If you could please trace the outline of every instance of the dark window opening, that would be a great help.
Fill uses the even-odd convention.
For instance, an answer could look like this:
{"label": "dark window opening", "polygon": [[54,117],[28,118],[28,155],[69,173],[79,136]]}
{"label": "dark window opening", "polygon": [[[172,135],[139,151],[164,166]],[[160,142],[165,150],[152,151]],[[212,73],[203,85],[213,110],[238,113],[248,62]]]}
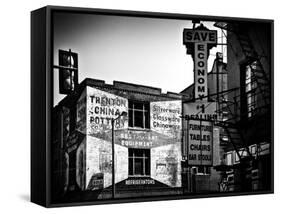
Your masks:
{"label": "dark window opening", "polygon": [[143,103],[139,102],[129,101],[129,127],[146,128],[150,128],[149,117],[149,103]]}
{"label": "dark window opening", "polygon": [[132,176],[149,176],[150,174],[150,150],[148,149],[129,149],[129,175]]}

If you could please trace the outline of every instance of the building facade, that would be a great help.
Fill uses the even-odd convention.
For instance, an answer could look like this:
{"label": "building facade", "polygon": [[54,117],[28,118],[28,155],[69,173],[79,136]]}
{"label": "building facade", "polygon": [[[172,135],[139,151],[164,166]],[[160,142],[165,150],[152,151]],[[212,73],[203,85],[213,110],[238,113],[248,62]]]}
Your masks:
{"label": "building facade", "polygon": [[272,34],[270,23],[241,22],[233,23],[226,23],[220,22],[215,24],[227,33],[227,57],[228,89],[226,93],[222,93],[218,102],[222,103],[220,110],[222,112],[226,112],[224,125],[222,124],[226,135],[221,143],[225,142],[224,154],[222,164],[228,166],[220,168],[225,176],[226,191],[251,191],[270,190],[272,183],[272,128],[272,102],[271,61]]}
{"label": "building facade", "polygon": [[[74,191],[88,191],[99,192],[97,198],[104,198],[111,197],[112,179],[112,143],[114,139],[115,151],[115,184],[117,197],[122,197],[150,195],[181,194],[182,190],[181,166],[182,156],[181,152],[182,138],[182,95],[168,92],[164,95],[159,88],[150,87],[114,81],[113,85],[107,84],[103,81],[90,79],[86,79],[80,85],[78,92],[63,99],[55,109],[54,119],[61,126],[57,133],[53,143],[55,157],[53,163],[55,173],[59,171],[60,175],[54,175],[54,184],[57,179],[57,186],[64,187],[59,191],[62,193]],[[113,132],[112,123],[114,127]]]}

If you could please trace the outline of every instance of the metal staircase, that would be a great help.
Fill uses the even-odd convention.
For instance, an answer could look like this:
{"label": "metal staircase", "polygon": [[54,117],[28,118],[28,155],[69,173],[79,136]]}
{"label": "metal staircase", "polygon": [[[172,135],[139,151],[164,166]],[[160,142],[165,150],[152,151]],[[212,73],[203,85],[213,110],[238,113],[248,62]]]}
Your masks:
{"label": "metal staircase", "polygon": [[[233,102],[225,100],[220,100],[220,107],[217,112],[220,114],[228,112],[227,117],[223,118],[214,124],[221,127],[220,138],[220,144],[224,151],[224,157],[220,165],[213,167],[218,171],[219,171],[222,177],[221,183],[219,183],[220,187],[224,187],[220,190],[225,192],[232,191],[239,186],[241,189],[246,191],[249,185],[249,172],[251,171],[254,158],[249,150],[249,146],[244,138],[244,134],[242,130],[240,121],[240,115],[236,113],[240,110],[235,107],[239,107],[239,100],[233,99],[236,101]],[[226,161],[226,154],[230,151],[234,151],[238,158],[239,164],[233,165],[235,164],[229,165]],[[239,170],[241,178],[237,180],[237,174]],[[229,182],[229,175],[233,179]],[[234,93],[233,92],[225,92],[228,93]],[[233,160],[237,158],[234,156]]]}
{"label": "metal staircase", "polygon": [[236,35],[246,59],[249,63],[252,63],[251,66],[254,75],[254,79],[258,85],[258,89],[260,92],[262,94],[265,106],[267,108],[270,103],[270,78],[266,73],[264,69],[260,59],[261,59],[262,55],[258,55],[249,37],[246,33],[242,32],[244,33],[237,33]]}
{"label": "metal staircase", "polygon": [[[257,90],[256,94],[262,97],[263,102],[258,102],[257,110],[261,109],[265,109],[265,112],[270,112],[271,104],[271,89],[270,74],[266,73],[261,62],[261,58],[266,56],[257,53],[247,31],[247,28],[240,23],[236,23],[216,22],[215,26],[222,29],[235,34],[245,58],[245,60],[251,67],[252,75],[253,73],[252,81],[257,83],[256,91]],[[247,144],[243,139],[243,133],[241,133],[241,127],[239,124],[241,121],[241,115],[237,114],[237,109],[234,113],[231,105],[240,106],[241,101],[239,96],[237,96],[234,102],[225,101],[229,102],[217,111],[220,113],[226,110],[230,113],[230,117],[226,120],[230,122],[236,127],[236,131],[231,130],[230,132],[228,125],[223,125],[226,131],[233,143],[238,147],[242,146],[240,142],[239,146],[239,141],[248,148]],[[240,140],[236,137],[240,132]],[[217,100],[217,102],[221,103],[221,100]],[[220,103],[219,106],[223,106]]]}
{"label": "metal staircase", "polygon": [[259,87],[257,87],[264,100],[264,105],[259,107],[265,108],[269,108],[270,106],[271,94],[271,81],[270,72],[268,75],[265,71],[261,62],[261,58],[266,57],[262,54],[258,54],[254,47],[254,46],[248,34],[246,29],[242,26],[240,24],[234,23],[216,22],[215,26],[224,30],[226,30],[235,34],[246,60],[249,64],[253,63],[251,66],[253,71],[254,77],[254,79]]}
{"label": "metal staircase", "polygon": [[[222,128],[221,143],[226,149],[226,151],[232,148],[239,158],[241,170],[242,170],[246,179],[249,173],[248,171],[252,169],[254,158],[249,149],[249,146],[245,139],[243,130],[247,124],[242,119],[243,117],[241,109],[241,88],[239,88],[235,91],[229,90],[219,96],[216,101],[219,103],[217,113],[222,115],[227,112],[227,116],[218,121],[216,125],[220,126]],[[242,25],[238,23],[233,23],[217,22],[215,26],[235,35],[240,45],[244,58],[244,63],[251,66],[251,85],[253,81],[256,85],[255,94],[260,97],[263,102],[258,102],[254,111],[262,111],[262,113],[270,113],[271,107],[271,81],[270,72],[266,73],[261,60],[265,56],[261,54],[258,54],[249,36],[246,28]],[[226,175],[230,168],[226,167],[218,166],[217,169]],[[232,96],[233,100],[229,101],[227,96],[231,93],[238,93]],[[241,156],[241,150],[247,153]],[[229,47],[234,51],[230,43]],[[242,183],[248,181],[244,179]],[[236,57],[238,55],[234,52]]]}
{"label": "metal staircase", "polygon": [[[241,149],[247,152],[247,158],[252,157],[252,155],[249,150],[248,144],[245,140],[244,135],[242,131],[240,121],[240,117],[238,113],[239,102],[238,97],[235,97],[234,102],[230,101],[224,99],[224,95],[222,95],[223,98],[218,101],[219,103],[219,107],[217,111],[218,114],[222,115],[226,113],[227,113],[226,117],[223,116],[220,120],[216,121],[215,125],[216,125],[222,128],[221,133],[220,139],[226,150],[234,149],[240,161],[241,161],[243,157],[241,156],[240,151]],[[235,93],[235,91],[226,91],[225,93],[229,94],[230,93]],[[230,144],[233,148],[232,148],[228,145]]]}

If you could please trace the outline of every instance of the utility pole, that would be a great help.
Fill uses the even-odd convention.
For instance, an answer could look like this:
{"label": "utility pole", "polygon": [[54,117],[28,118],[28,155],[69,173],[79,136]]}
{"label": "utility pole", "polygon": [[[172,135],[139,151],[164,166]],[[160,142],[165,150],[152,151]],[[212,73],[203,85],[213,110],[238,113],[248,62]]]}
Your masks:
{"label": "utility pole", "polygon": [[114,143],[115,145],[114,138],[114,123],[115,119],[112,118],[111,122],[112,128],[112,197],[114,200],[115,196],[115,152]]}
{"label": "utility pole", "polygon": [[114,127],[115,121],[119,119],[119,118],[123,116],[125,117],[127,116],[127,112],[123,111],[118,117],[114,119],[114,118],[111,119],[112,133],[112,197],[114,200],[115,196],[115,148],[114,144],[115,146],[114,131]]}

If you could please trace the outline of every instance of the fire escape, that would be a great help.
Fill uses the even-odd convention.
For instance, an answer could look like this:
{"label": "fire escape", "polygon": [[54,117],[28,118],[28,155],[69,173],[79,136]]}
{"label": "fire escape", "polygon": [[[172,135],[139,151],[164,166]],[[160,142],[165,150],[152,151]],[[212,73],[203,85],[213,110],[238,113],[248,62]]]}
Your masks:
{"label": "fire escape", "polygon": [[[224,157],[221,164],[215,168],[222,173],[225,177],[229,171],[233,171],[235,167],[239,167],[242,179],[240,180],[241,190],[247,191],[250,186],[247,179],[252,176],[250,174],[253,168],[255,159],[249,148],[249,143],[245,138],[245,131],[244,133],[245,122],[243,118],[248,115],[263,114],[270,114],[271,106],[271,93],[270,72],[266,72],[261,61],[263,57],[267,57],[262,53],[260,54],[256,51],[251,39],[248,34],[247,29],[238,23],[233,23],[217,22],[215,26],[224,30],[236,37],[237,40],[240,45],[244,58],[244,62],[248,65],[251,72],[251,83],[255,88],[255,96],[259,96],[263,102],[258,102],[254,108],[245,112],[242,108],[243,99],[241,95],[242,91],[246,89],[240,86],[240,87],[227,90],[218,94],[216,100],[218,103],[218,114],[221,115],[221,119],[217,122],[217,126],[221,127],[221,146],[224,151],[223,155],[227,155],[227,151],[235,150],[235,158],[238,158],[239,164],[235,165],[228,165],[225,158]],[[234,51],[232,44],[228,44],[228,47]]]}

